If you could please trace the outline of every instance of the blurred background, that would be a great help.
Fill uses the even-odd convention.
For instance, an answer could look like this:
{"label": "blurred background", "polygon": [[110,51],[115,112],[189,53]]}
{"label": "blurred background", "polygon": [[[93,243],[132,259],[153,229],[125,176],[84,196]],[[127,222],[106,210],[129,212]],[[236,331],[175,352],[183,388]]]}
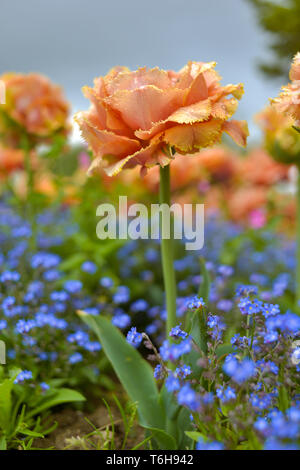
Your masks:
{"label": "blurred background", "polygon": [[[0,73],[7,71],[22,72],[38,71],[63,86],[74,111],[87,108],[88,104],[81,92],[81,87],[86,84],[91,85],[94,77],[104,74],[115,65],[126,65],[133,69],[143,65],[179,69],[189,60],[202,61],[218,61],[217,69],[223,77],[225,83],[236,83],[241,81],[245,83],[245,95],[239,106],[237,118],[248,119],[252,141],[260,136],[259,129],[253,123],[253,115],[266,104],[269,96],[276,96],[282,83],[257,72],[257,64],[259,60],[267,63],[272,57],[268,50],[270,35],[259,27],[258,12],[261,21],[265,12],[260,10],[266,2],[258,2],[254,0],[151,0],[128,0],[124,2],[117,0],[106,2],[98,0],[31,0],[1,0],[1,13],[0,46],[1,50]],[[73,139],[79,139],[78,133],[74,131]]]}
{"label": "blurred background", "polygon": [[[291,344],[299,329],[300,297],[300,137],[294,117],[268,104],[269,97],[277,97],[281,86],[287,83],[292,59],[300,48],[300,0],[31,0],[0,0],[0,85],[6,89],[5,100],[0,106],[0,342],[5,342],[8,365],[0,369],[0,450],[40,448],[92,448],[114,449],[126,441],[132,422],[134,438],[127,446],[131,449],[144,434],[135,427],[135,407],[126,407],[125,397],[95,334],[86,327],[76,312],[81,309],[92,316],[106,317],[126,335],[131,326],[150,335],[157,346],[165,337],[165,294],[159,240],[99,239],[99,207],[103,203],[113,204],[118,211],[119,195],[127,196],[128,208],[141,201],[148,208],[159,200],[160,166],[155,164],[145,176],[145,166],[139,165],[111,177],[101,170],[87,178],[88,169],[95,161],[88,143],[104,152],[104,164],[114,163],[112,157],[124,158],[137,147],[116,145],[127,133],[126,119],[108,109],[111,147],[97,132],[86,132],[86,144],[69,124],[74,112],[88,109],[90,102],[83,97],[81,88],[119,64],[135,69],[144,66],[179,70],[190,61],[215,61],[225,84],[245,82],[245,93],[234,118],[248,120],[250,131],[249,147],[240,149],[230,138],[218,139],[228,117],[217,105],[196,133],[196,144],[210,146],[190,156],[175,155],[170,165],[172,198],[179,216],[194,204],[205,204],[205,243],[202,250],[185,250],[185,240],[173,240],[177,288],[176,307],[178,321],[198,341],[198,351],[188,357],[185,365],[165,389],[177,391],[176,382],[189,374],[189,365],[193,366],[191,387],[199,381],[199,388],[187,393],[193,413],[195,428],[208,449],[229,448],[246,449],[300,449],[299,367],[292,359],[299,360],[299,347],[292,352]],[[244,365],[234,361],[232,382],[223,374],[223,358],[233,352],[245,360],[245,375],[240,372]],[[59,404],[81,400],[81,392],[87,397],[86,405],[53,410],[54,427],[48,409]],[[290,86],[298,94],[298,58],[293,62]],[[196,294],[205,300],[209,314],[205,335],[203,303],[193,300]],[[178,411],[182,432],[191,420]],[[232,111],[236,101],[226,99],[225,110]],[[174,438],[163,432],[164,442],[175,444]],[[216,91],[209,98],[225,104]],[[190,298],[196,315],[185,308]],[[128,339],[142,337],[132,329]],[[175,402],[163,395],[163,401],[175,406]],[[110,349],[118,334],[111,333]],[[174,124],[174,140],[181,135]],[[197,92],[198,112],[203,102]],[[233,133],[244,143],[242,132]],[[249,323],[252,312],[259,316]],[[168,252],[167,267],[173,264]],[[65,95],[55,84],[64,86]],[[90,325],[98,322],[90,316]],[[198,321],[201,304],[201,326]],[[51,431],[51,437],[40,442]],[[148,154],[145,163],[152,163]]]}
{"label": "blurred background", "polygon": [[[104,2],[100,0],[26,0],[1,0],[2,25],[0,31],[1,64],[0,74],[11,72],[21,73],[20,90],[9,84],[10,99],[0,115],[0,193],[11,192],[16,196],[16,206],[29,199],[36,212],[44,205],[65,203],[69,205],[87,204],[76,216],[76,220],[82,218],[84,232],[94,233],[95,219],[93,210],[87,227],[86,213],[98,205],[100,199],[111,199],[113,195],[130,193],[132,200],[147,200],[150,204],[157,195],[159,182],[158,167],[152,169],[141,183],[139,168],[111,179],[101,171],[92,178],[85,178],[91,156],[75,124],[68,126],[73,114],[79,110],[87,110],[91,103],[83,97],[81,88],[85,85],[93,86],[93,79],[105,74],[115,65],[125,65],[133,69],[143,66],[179,70],[189,61],[217,61],[217,71],[223,76],[223,84],[244,82],[246,91],[234,117],[248,121],[250,133],[249,145],[246,150],[241,150],[225,136],[221,145],[201,152],[189,159],[177,159],[172,165],[172,188],[174,200],[184,203],[188,201],[204,201],[208,212],[219,212],[240,224],[258,227],[274,221],[274,207],[281,218],[285,215],[285,229],[293,229],[296,207],[294,197],[297,174],[293,163],[297,163],[300,146],[298,131],[292,129],[290,120],[269,107],[265,109],[270,97],[276,97],[282,85],[287,83],[291,60],[300,48],[300,0],[170,0],[133,0]],[[49,139],[42,138],[43,120],[40,128],[23,128],[23,114],[31,119],[32,93],[27,90],[38,90],[41,77],[29,78],[29,89],[25,87],[26,73],[43,74],[62,87],[71,106],[70,114],[63,95],[57,101],[64,111],[51,119],[52,132]],[[37,102],[41,108],[56,99],[57,91],[51,87]],[[13,105],[15,94],[19,94],[18,99],[27,110],[16,116]]]}

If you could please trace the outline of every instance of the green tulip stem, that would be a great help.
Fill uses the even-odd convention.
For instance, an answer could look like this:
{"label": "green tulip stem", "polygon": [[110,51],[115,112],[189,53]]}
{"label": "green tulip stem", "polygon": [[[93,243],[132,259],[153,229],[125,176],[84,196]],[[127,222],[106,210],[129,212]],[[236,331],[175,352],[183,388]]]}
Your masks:
{"label": "green tulip stem", "polygon": [[[176,324],[176,283],[174,266],[173,243],[173,227],[170,228],[170,239],[163,239],[163,234],[164,214],[161,212],[161,254],[163,275],[167,312],[166,333],[167,339],[171,330]],[[170,208],[170,165],[160,168],[160,204],[167,204]],[[167,219],[164,223],[168,223]]]}
{"label": "green tulip stem", "polygon": [[300,305],[299,306],[300,300],[300,166],[298,166],[298,171],[297,192],[297,204],[296,225],[296,242],[297,244],[296,251],[297,249],[296,256],[296,308],[299,309]]}

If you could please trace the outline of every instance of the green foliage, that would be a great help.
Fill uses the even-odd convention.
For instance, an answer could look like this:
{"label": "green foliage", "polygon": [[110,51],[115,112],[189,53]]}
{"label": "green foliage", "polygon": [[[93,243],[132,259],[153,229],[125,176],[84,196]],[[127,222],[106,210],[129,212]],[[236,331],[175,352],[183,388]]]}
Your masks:
{"label": "green foliage", "polygon": [[294,130],[296,130],[299,134],[300,132],[300,128],[296,126],[292,126]]}
{"label": "green foliage", "polygon": [[65,388],[63,388],[56,390],[47,392],[43,397],[35,402],[34,408],[30,410],[27,414],[28,417],[31,417],[41,413],[55,406],[67,403],[84,401],[85,399],[82,394],[74,390],[69,389]]}
{"label": "green foliage", "polygon": [[268,1],[270,0],[247,0],[255,7],[260,26],[269,33],[271,38],[269,47],[273,54],[274,59],[269,63],[260,63],[260,68],[263,73],[269,76],[274,77],[280,76],[286,78],[292,58],[300,49],[300,0]]}
{"label": "green foliage", "polygon": [[0,369],[0,450],[5,450],[11,448],[21,447],[25,449],[31,448],[34,438],[42,438],[54,429],[55,425],[48,428],[42,425],[40,417],[36,417],[53,407],[65,403],[84,401],[86,399],[78,392],[68,389],[53,389],[41,394],[21,384],[16,384],[15,379],[22,370],[15,368],[11,368],[7,373],[2,366]]}
{"label": "green foliage", "polygon": [[108,319],[101,317],[95,317],[81,312],[80,314],[83,321],[91,327],[97,335],[107,356],[111,362],[118,377],[132,401],[137,403],[141,423],[146,425],[160,428],[163,424],[163,414],[159,402],[159,396],[153,375],[152,368],[131,345],[129,345],[124,337],[117,328],[112,325]]}
{"label": "green foliage", "polygon": [[200,261],[202,280],[202,281],[199,288],[198,295],[201,299],[201,296],[206,304],[208,303],[210,288],[211,281],[209,273],[207,269],[206,268],[205,260],[201,257],[199,261]]}
{"label": "green foliage", "polygon": [[207,353],[207,339],[208,341],[207,332],[207,316],[204,308],[202,307],[197,309],[193,314],[191,325],[191,329],[190,329],[189,333],[200,350],[205,354]]}
{"label": "green foliage", "polygon": [[[278,141],[275,141],[273,145],[271,150],[273,158],[277,161],[281,163],[288,164],[296,164],[296,166],[299,162],[300,153],[299,151],[294,153],[288,152],[284,149],[282,147]],[[297,134],[297,130],[293,131],[296,135]],[[300,148],[300,139],[298,147]]]}
{"label": "green foliage", "polygon": [[[166,449],[171,450],[181,448],[186,442],[184,435],[184,431],[189,428],[188,412],[173,402],[174,400],[171,394],[167,393],[164,387],[159,392],[153,376],[153,372],[151,367],[142,357],[126,340],[116,327],[111,324],[108,319],[101,317],[95,317],[80,311],[81,319],[92,328],[97,335],[102,344],[104,350],[130,399],[137,404],[140,425],[146,429],[151,436],[152,448]],[[179,425],[179,423],[185,423],[185,427]]]}
{"label": "green foliage", "polygon": [[[110,417],[110,423],[107,424],[97,429],[92,422],[86,418],[87,423],[92,427],[92,431],[82,437],[74,437],[66,439],[67,445],[64,450],[76,449],[79,450],[137,450],[144,446],[152,438],[150,436],[140,441],[134,445],[131,444],[132,439],[136,440],[136,420],[137,408],[136,403],[128,402],[124,407],[120,402],[116,396],[113,396],[114,400],[121,414],[121,419],[116,420],[113,416],[111,408],[107,402],[103,399]],[[123,426],[123,437],[120,444],[117,443],[116,434],[116,424]]]}

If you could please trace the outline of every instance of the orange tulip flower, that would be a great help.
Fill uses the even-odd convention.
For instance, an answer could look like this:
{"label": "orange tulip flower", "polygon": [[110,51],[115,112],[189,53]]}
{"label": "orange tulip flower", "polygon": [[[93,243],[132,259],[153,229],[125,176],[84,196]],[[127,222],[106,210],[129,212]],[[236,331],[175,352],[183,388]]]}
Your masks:
{"label": "orange tulip flower", "polygon": [[291,81],[286,87],[282,87],[282,91],[279,96],[271,101],[278,111],[284,113],[289,116],[293,118],[295,126],[300,127],[300,52],[298,52],[294,58],[293,63],[292,63],[289,76]]}
{"label": "orange tulip flower", "polygon": [[247,157],[241,160],[240,167],[240,175],[242,180],[254,185],[259,185],[270,186],[284,180],[288,180],[289,166],[275,161],[273,159],[266,151],[260,148],[257,148],[247,155]]}
{"label": "orange tulip flower", "polygon": [[239,167],[239,157],[232,152],[225,148],[221,147],[218,147],[210,149],[204,151],[199,154],[199,165],[206,170],[211,180],[215,182],[228,182],[237,174]]}
{"label": "orange tulip flower", "polygon": [[6,174],[8,174],[17,170],[23,168],[24,158],[24,154],[22,150],[0,147],[0,172]]}
{"label": "orange tulip flower", "polygon": [[294,120],[292,117],[279,111],[275,105],[268,106],[262,111],[256,115],[255,119],[263,131],[265,139],[265,144],[268,151],[274,156],[274,146],[277,142],[285,153],[281,158],[276,157],[284,163],[297,162],[300,149],[300,140],[299,133],[293,128]]}
{"label": "orange tulip flower", "polygon": [[267,189],[262,186],[250,186],[248,187],[242,187],[232,192],[228,199],[228,208],[230,217],[235,221],[239,223],[245,223],[249,222],[249,218],[250,214],[257,210],[265,207],[267,202]]}
{"label": "orange tulip flower", "polygon": [[92,102],[89,111],[78,113],[75,117],[83,135],[95,157],[89,171],[104,165],[108,176],[116,175],[122,168],[130,168],[140,165],[144,174],[146,169],[156,164],[163,166],[169,164],[174,153],[184,154],[197,152],[201,149],[220,142],[223,131],[227,133],[240,145],[245,146],[248,133],[246,121],[229,120],[236,110],[239,100],[243,93],[243,84],[221,86],[220,77],[214,69],[216,63],[190,62],[178,72],[143,68],[131,72],[126,67],[116,67],[105,76],[95,79],[93,88],[83,87],[84,95]]}
{"label": "orange tulip flower", "polygon": [[60,131],[66,132],[68,128],[67,120],[69,111],[69,106],[62,93],[60,87],[53,84],[45,77],[41,75],[33,73],[26,75],[27,74],[6,73],[0,77],[0,80],[5,84],[6,94],[6,100],[5,104],[1,105],[0,129],[5,132],[15,127],[14,132],[19,128],[23,131],[37,138],[46,138]]}

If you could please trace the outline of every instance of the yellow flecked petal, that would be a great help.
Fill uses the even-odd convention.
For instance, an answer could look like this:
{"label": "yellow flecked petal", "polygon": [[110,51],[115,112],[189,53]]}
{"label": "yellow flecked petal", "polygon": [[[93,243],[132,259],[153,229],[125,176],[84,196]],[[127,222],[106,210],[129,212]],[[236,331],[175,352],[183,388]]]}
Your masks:
{"label": "yellow flecked petal", "polygon": [[163,140],[170,145],[175,147],[176,150],[180,153],[191,153],[214,144],[220,141],[222,132],[222,121],[215,119],[207,122],[192,124],[194,125],[181,125],[172,127],[164,132]]}
{"label": "yellow flecked petal", "polygon": [[170,127],[172,127],[172,123],[187,124],[195,123],[204,121],[208,119],[211,113],[212,106],[211,105],[210,100],[206,100],[200,102],[193,105],[180,108],[169,116],[166,120],[155,122],[149,130],[139,130],[135,131],[135,136],[142,140],[146,140],[151,139],[155,135],[161,132]]}
{"label": "yellow flecked petal", "polygon": [[233,98],[229,99],[224,99],[217,102],[212,105],[211,115],[216,118],[223,119],[221,120],[226,120],[230,118],[236,111],[238,106],[238,102],[236,98]]}
{"label": "yellow flecked petal", "polygon": [[171,115],[168,119],[168,121],[175,122],[182,124],[188,124],[205,121],[209,118],[212,108],[210,100],[204,100],[189,106],[184,107],[180,108]]}

